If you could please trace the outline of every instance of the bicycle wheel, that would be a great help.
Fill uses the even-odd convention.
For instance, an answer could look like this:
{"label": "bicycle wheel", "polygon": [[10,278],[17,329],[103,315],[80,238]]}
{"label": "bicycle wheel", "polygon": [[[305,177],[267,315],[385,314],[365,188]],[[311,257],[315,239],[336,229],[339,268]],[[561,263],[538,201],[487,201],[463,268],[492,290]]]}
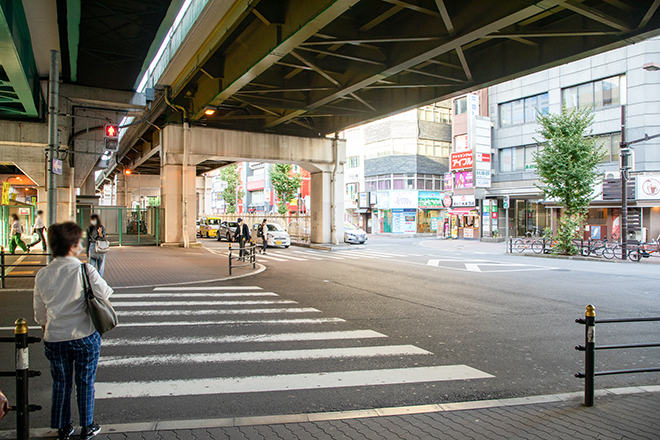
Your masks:
{"label": "bicycle wheel", "polygon": [[534,240],[531,244],[531,248],[534,253],[539,254],[542,252],[544,248],[544,244],[542,240]]}
{"label": "bicycle wheel", "polygon": [[526,246],[525,242],[521,239],[517,239],[514,243],[513,246],[516,251],[520,253],[521,253],[525,250]]}
{"label": "bicycle wheel", "polygon": [[637,249],[636,249],[629,252],[628,257],[631,261],[638,262],[640,261],[642,257],[642,253]]}

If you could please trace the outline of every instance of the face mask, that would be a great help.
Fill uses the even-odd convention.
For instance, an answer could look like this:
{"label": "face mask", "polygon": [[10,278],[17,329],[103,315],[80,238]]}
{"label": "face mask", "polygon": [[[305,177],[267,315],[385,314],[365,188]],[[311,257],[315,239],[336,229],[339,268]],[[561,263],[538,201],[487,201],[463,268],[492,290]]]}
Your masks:
{"label": "face mask", "polygon": [[96,224],[97,226],[97,220],[91,220],[91,225],[95,226]]}
{"label": "face mask", "polygon": [[75,253],[77,257],[81,252],[82,252],[83,248],[81,243],[80,241],[75,249]]}

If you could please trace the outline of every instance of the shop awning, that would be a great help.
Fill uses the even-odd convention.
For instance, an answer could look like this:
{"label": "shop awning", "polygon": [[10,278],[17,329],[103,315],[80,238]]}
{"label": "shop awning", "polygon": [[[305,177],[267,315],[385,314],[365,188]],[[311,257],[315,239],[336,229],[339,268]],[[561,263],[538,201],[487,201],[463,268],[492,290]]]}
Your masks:
{"label": "shop awning", "polygon": [[477,208],[473,207],[462,207],[458,208],[455,208],[450,211],[449,212],[450,215],[475,215],[479,214]]}

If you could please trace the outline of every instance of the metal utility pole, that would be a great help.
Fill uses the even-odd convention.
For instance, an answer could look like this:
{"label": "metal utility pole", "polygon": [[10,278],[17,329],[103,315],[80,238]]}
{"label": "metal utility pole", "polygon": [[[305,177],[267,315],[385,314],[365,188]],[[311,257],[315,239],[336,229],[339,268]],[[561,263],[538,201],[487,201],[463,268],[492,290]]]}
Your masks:
{"label": "metal utility pole", "polygon": [[625,105],[621,105],[621,140],[620,144],[621,170],[621,211],[620,218],[621,256],[622,260],[626,260],[627,256],[627,177],[628,173],[627,164],[630,151],[625,141]]}
{"label": "metal utility pole", "polygon": [[[53,224],[57,222],[57,176],[53,171],[53,160],[57,157],[58,143],[58,119],[59,97],[59,52],[52,49],[49,79],[49,129],[48,140],[49,144],[48,157],[49,164],[48,165],[47,208],[47,223],[49,227]],[[48,261],[52,260],[49,254]]]}

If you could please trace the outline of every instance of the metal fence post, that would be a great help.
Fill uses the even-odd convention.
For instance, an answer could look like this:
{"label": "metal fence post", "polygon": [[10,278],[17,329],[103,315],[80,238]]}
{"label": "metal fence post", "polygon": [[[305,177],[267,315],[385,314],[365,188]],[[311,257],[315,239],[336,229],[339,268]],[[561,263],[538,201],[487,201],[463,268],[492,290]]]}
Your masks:
{"label": "metal fence post", "polygon": [[586,306],[585,317],[586,324],[585,327],[585,391],[584,402],[585,406],[590,407],[594,405],[594,387],[595,365],[594,359],[595,337],[595,309],[593,305],[590,304]]}
{"label": "metal fence post", "polygon": [[229,274],[231,277],[232,271],[232,248],[231,243],[228,243],[228,250],[229,254],[228,258],[229,266]]}
{"label": "metal fence post", "polygon": [[3,246],[0,250],[0,288],[4,289],[6,287],[5,284],[5,253],[4,248]]}
{"label": "metal fence post", "polygon": [[15,321],[15,336],[16,356],[15,360],[16,378],[16,401],[17,423],[17,440],[29,440],[29,409],[28,388],[29,360],[28,337],[28,332],[27,319],[20,318]]}

